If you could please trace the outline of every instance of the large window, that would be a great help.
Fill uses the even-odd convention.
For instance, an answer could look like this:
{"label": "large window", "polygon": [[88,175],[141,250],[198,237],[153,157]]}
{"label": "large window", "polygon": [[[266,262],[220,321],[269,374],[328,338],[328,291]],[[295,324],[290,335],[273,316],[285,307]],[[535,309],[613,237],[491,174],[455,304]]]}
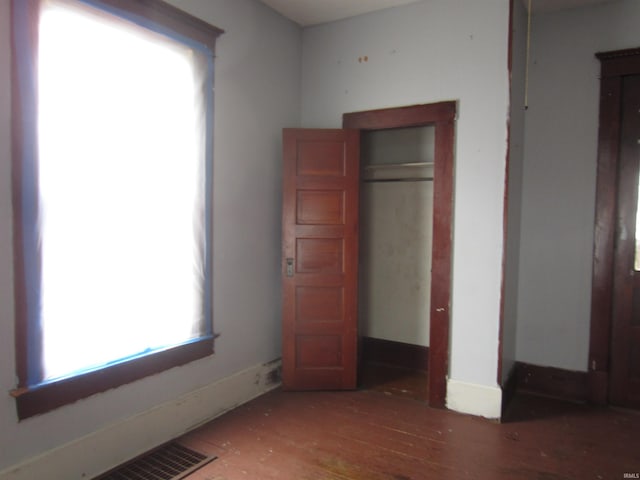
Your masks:
{"label": "large window", "polygon": [[164,369],[211,354],[213,346],[211,310],[211,214],[213,55],[215,40],[220,31],[161,2],[145,0],[13,0],[14,89],[14,178],[18,376],[18,415],[23,418]]}

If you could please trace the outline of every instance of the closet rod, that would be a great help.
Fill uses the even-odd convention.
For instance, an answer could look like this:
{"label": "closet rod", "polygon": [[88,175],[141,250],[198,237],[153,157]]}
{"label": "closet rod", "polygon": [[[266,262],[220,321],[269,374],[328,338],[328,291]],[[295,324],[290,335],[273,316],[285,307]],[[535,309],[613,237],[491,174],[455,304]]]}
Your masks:
{"label": "closet rod", "polygon": [[386,182],[384,183],[395,182],[413,182],[434,181],[433,177],[416,177],[414,178],[409,177],[405,178],[392,178],[370,179],[363,179],[363,183],[379,183]]}

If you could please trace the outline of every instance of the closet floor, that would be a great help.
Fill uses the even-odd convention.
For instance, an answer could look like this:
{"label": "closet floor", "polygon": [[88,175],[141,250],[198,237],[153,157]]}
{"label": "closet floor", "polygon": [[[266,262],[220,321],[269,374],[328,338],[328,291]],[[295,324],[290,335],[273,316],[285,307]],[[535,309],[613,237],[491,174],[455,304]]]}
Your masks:
{"label": "closet floor", "polygon": [[382,392],[387,395],[392,395],[426,402],[428,397],[427,380],[427,372],[408,369],[384,364],[372,363],[367,363],[360,366],[359,388],[365,390],[372,390]]}

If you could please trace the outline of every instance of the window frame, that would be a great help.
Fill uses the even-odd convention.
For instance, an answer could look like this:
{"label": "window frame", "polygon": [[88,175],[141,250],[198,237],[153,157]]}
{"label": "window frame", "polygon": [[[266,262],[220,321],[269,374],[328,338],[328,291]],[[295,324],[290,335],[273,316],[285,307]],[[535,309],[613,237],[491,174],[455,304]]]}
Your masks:
{"label": "window frame", "polygon": [[[23,197],[24,159],[29,149],[35,148],[28,140],[37,138],[36,126],[37,85],[36,76],[37,42],[40,0],[11,0],[12,54],[11,66],[12,98],[12,176],[15,333],[17,388],[10,393],[15,398],[19,421],[49,411],[84,398],[213,354],[215,335],[211,334],[177,346],[128,359],[70,377],[33,386],[29,385],[30,364],[34,349],[40,348],[40,340],[29,323],[28,312],[28,291],[32,286],[26,284],[23,211],[28,207]],[[216,39],[224,31],[160,0],[77,0],[82,3],[94,6],[108,13],[131,20],[143,28],[171,33],[204,46],[214,59]],[[212,229],[210,214],[206,221],[207,250],[205,256],[209,290],[211,277]],[[213,120],[210,114],[207,119],[207,165],[212,166],[212,150]],[[27,60],[19,58],[16,35],[26,35],[30,49]],[[23,8],[24,21],[16,25],[16,8]],[[211,187],[205,191],[207,206],[211,204]],[[212,306],[209,300],[207,315],[212,318]],[[211,173],[207,168],[207,183],[210,187]],[[33,152],[32,156],[37,163],[37,152]],[[24,82],[25,72],[29,81]]]}

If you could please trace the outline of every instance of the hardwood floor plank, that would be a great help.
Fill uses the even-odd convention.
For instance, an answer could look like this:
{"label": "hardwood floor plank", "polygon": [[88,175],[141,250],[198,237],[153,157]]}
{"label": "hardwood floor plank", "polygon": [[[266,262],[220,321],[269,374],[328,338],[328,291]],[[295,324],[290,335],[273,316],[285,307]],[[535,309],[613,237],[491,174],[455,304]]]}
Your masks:
{"label": "hardwood floor plank", "polygon": [[190,477],[196,480],[281,479],[304,480],[401,480],[446,479],[529,480],[620,479],[626,473],[640,473],[640,413],[593,408],[540,397],[516,396],[509,414],[509,422],[501,424],[452,412],[428,408],[423,402],[370,390],[348,392],[290,392],[274,391],[238,408],[190,433],[181,440],[190,447],[220,457]]}

